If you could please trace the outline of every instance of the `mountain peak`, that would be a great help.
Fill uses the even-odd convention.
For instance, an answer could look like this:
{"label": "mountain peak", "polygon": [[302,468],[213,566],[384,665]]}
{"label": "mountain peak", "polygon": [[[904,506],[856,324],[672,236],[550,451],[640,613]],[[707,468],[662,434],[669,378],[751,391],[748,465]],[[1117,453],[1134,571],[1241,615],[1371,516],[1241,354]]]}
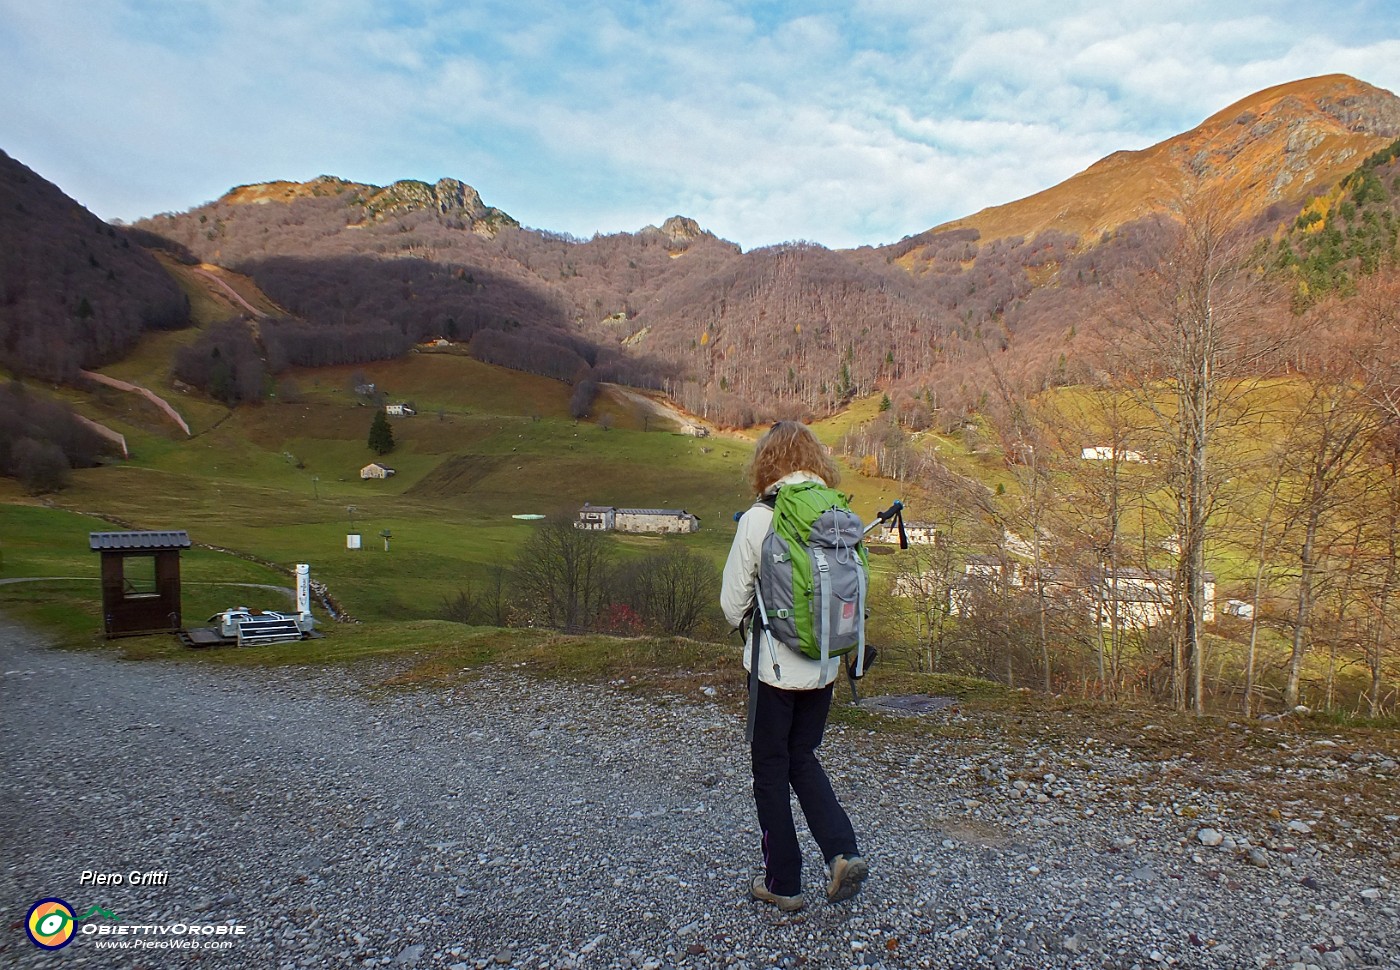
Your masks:
{"label": "mountain peak", "polygon": [[485,205],[474,187],[453,178],[443,178],[432,184],[418,180],[401,180],[384,187],[354,182],[328,175],[322,175],[307,182],[276,181],[239,186],[227,193],[220,201],[232,205],[282,203],[291,204],[303,199],[345,197],[346,203],[359,209],[361,214],[355,223],[376,222],[418,211],[431,211],[441,215],[461,220],[482,235],[493,235],[505,226],[517,226],[518,222],[503,211]]}
{"label": "mountain peak", "polygon": [[651,233],[658,233],[666,237],[671,244],[683,247],[700,238],[710,234],[703,230],[697,221],[691,218],[678,215],[674,215],[665,220],[660,228],[653,225],[645,226],[640,232],[644,234]]}
{"label": "mountain peak", "polygon": [[1073,233],[1090,242],[1128,222],[1162,211],[1191,184],[1222,192],[1234,200],[1235,215],[1248,220],[1278,203],[1299,204],[1317,191],[1336,182],[1367,156],[1400,136],[1400,99],[1393,93],[1339,73],[1279,84],[1250,95],[1214,114],[1194,128],[1142,150],[1114,152],[1064,182],[1016,202],[989,208],[937,228],[974,228],[986,239],[1022,236],[1027,238],[1051,228]]}

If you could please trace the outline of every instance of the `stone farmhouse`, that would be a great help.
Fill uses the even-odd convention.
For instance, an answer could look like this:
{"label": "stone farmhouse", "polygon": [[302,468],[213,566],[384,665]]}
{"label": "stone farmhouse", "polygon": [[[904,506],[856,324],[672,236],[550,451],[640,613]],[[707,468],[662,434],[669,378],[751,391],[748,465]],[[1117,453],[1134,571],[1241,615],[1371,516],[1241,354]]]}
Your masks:
{"label": "stone farmhouse", "polygon": [[629,508],[585,505],[579,510],[574,524],[576,528],[591,531],[613,531],[635,533],[687,534],[699,530],[699,517],[684,510]]}
{"label": "stone farmhouse", "polygon": [[416,410],[406,404],[398,403],[391,403],[384,406],[385,413],[389,416],[409,416],[417,414]]}
{"label": "stone farmhouse", "polygon": [[376,462],[373,462],[363,467],[360,471],[360,477],[363,479],[386,479],[396,474],[395,469]]}

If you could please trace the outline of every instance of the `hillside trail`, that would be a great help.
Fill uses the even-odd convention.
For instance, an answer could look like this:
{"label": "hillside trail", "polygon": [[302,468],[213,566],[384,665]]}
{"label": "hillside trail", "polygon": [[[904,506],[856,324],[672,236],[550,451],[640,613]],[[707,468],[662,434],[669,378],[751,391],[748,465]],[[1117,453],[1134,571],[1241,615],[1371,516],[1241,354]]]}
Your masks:
{"label": "hillside trail", "polygon": [[252,305],[227,282],[215,273],[206,264],[193,269],[192,273],[216,286],[221,293],[258,319],[266,319],[268,314]]}
{"label": "hillside trail", "polygon": [[668,398],[658,394],[654,396],[630,387],[613,383],[602,383],[602,387],[618,398],[640,409],[645,413],[673,423],[684,433],[687,429],[703,430],[704,434],[738,439],[746,437],[738,432],[718,427],[707,420],[683,409]]}
{"label": "hillside trail", "polygon": [[[409,663],[254,668],[208,663],[204,654],[163,662],[123,662],[107,651],[52,650],[40,636],[0,615],[0,855],[0,891],[12,930],[0,936],[0,965],[19,968],[142,967],[444,968],[885,967],[1089,968],[1400,967],[1400,930],[1392,871],[1383,854],[1330,853],[1260,870],[1223,853],[1196,863],[1171,817],[1143,811],[1165,795],[1144,782],[1159,765],[1075,744],[1068,753],[1025,752],[1054,793],[1029,798],[994,766],[1019,766],[1015,753],[989,739],[972,760],[945,743],[832,727],[822,754],[873,867],[863,893],[845,904],[826,903],[814,845],[803,830],[808,907],[792,916],[745,898],[758,858],[740,706],[697,698],[655,703],[618,684],[595,686],[532,679],[513,669],[484,669],[455,685],[416,689],[389,686]],[[30,905],[54,897],[91,916],[65,950],[48,954],[28,942],[22,929]],[[1101,785],[1081,765],[1095,759],[1124,771]],[[1092,815],[1075,806],[1101,788]],[[1186,788],[1169,798],[1194,805]]]}

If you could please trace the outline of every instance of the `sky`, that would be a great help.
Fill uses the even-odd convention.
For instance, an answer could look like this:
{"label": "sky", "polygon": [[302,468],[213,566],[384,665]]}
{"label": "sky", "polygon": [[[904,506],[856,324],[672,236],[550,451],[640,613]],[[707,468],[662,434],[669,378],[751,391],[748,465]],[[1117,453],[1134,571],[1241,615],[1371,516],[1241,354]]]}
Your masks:
{"label": "sky", "polygon": [[1400,0],[1111,0],[851,0],[663,0],[0,0],[0,147],[101,217],[126,220],[196,207],[241,184],[331,175],[381,186],[402,179],[457,178],[527,226],[583,237],[642,228],[679,214],[746,248],[804,239],[835,248],[883,244],[1052,186],[1114,151],[1141,149],[1194,126],[1237,99],[1274,84],[1338,71],[1400,93]]}

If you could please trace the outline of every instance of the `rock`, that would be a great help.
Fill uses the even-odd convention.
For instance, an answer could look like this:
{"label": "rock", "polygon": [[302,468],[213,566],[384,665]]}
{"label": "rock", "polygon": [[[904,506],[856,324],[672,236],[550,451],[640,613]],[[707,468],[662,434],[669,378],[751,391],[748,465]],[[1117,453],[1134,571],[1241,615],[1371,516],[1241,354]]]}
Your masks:
{"label": "rock", "polygon": [[1293,820],[1288,822],[1286,827],[1289,832],[1306,835],[1311,833],[1312,829],[1309,823],[1299,820]]}
{"label": "rock", "polygon": [[1211,828],[1202,828],[1197,832],[1196,837],[1201,844],[1210,847],[1215,847],[1222,844],[1224,837],[1218,830]]}
{"label": "rock", "polygon": [[1378,888],[1369,888],[1361,891],[1360,895],[1365,899],[1369,901],[1377,901],[1382,898],[1382,890]]}
{"label": "rock", "polygon": [[395,964],[403,966],[413,966],[421,959],[425,950],[425,944],[413,944],[401,951],[394,960]]}
{"label": "rock", "polygon": [[1260,868],[1269,868],[1269,857],[1267,851],[1261,848],[1257,847],[1250,849],[1247,856],[1248,863]]}

